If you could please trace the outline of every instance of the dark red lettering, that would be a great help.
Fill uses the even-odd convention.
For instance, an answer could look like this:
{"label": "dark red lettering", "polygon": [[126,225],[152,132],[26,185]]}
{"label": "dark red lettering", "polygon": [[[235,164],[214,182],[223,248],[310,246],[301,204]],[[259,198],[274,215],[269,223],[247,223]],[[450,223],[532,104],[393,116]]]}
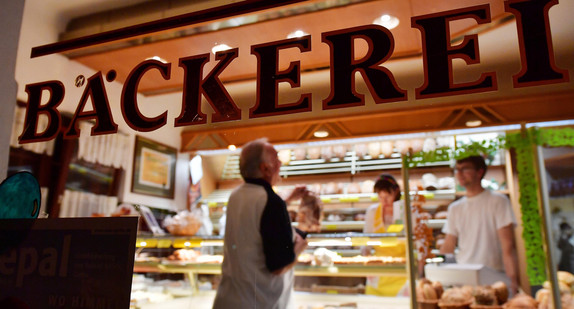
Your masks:
{"label": "dark red lettering", "polygon": [[[69,128],[63,137],[68,138],[77,137],[81,134],[77,124],[78,121],[84,119],[94,119],[97,121],[91,130],[91,135],[113,134],[117,132],[117,124],[114,123],[107,94],[105,88],[101,72],[98,72],[89,78],[85,89],[69,127]],[[82,111],[89,97],[91,97],[93,109],[89,112]]]}
{"label": "dark red lettering", "polygon": [[[364,95],[357,93],[355,87],[355,73],[360,71],[376,104],[407,100],[406,91],[399,88],[392,73],[386,68],[379,65],[389,59],[394,49],[394,40],[390,31],[383,27],[376,25],[365,26],[350,28],[342,30],[322,33],[322,41],[330,45],[331,55],[331,92],[329,97],[323,101],[323,109],[330,109],[355,106],[361,106],[365,104]],[[363,39],[368,45],[368,53],[361,59],[355,59],[354,50],[355,39]]]}
{"label": "dark red lettering", "polygon": [[238,48],[216,53],[216,58],[219,62],[206,78],[202,79],[204,65],[209,61],[210,55],[206,54],[190,57],[180,59],[179,65],[184,68],[184,78],[183,105],[181,114],[175,121],[175,126],[182,126],[200,124],[204,124],[208,121],[205,114],[201,112],[201,95],[204,94],[207,100],[214,110],[211,121],[216,122],[228,121],[241,119],[241,111],[236,105],[219,78],[220,73],[238,56]]}
{"label": "dark red lettering", "polygon": [[[57,109],[64,97],[65,89],[63,84],[59,81],[48,81],[40,83],[26,85],[25,90],[28,94],[28,99],[25,119],[23,132],[19,137],[19,143],[21,144],[44,141],[52,139],[57,136],[61,122],[61,116]],[[44,114],[48,116],[48,127],[42,132],[37,133],[39,114]],[[45,105],[41,106],[42,93],[47,90],[50,94],[48,101]]]}
{"label": "dark red lettering", "polygon": [[522,69],[519,73],[513,76],[514,87],[525,87],[539,85],[556,83],[569,81],[568,71],[560,69],[556,66],[554,57],[552,39],[550,30],[548,13],[550,8],[558,3],[558,0],[509,0],[505,2],[505,10],[515,15],[518,33],[519,44],[521,56]]}
{"label": "dark red lettering", "polygon": [[472,7],[416,17],[411,18],[412,27],[420,29],[422,36],[423,58],[425,77],[424,85],[416,89],[416,99],[490,91],[497,90],[496,76],[495,72],[483,73],[477,81],[455,84],[453,79],[452,58],[461,58],[468,64],[475,64],[480,62],[478,43],[478,38],[476,34],[465,36],[461,44],[452,47],[450,40],[450,32],[449,21],[467,18],[475,19],[479,24],[491,22],[489,5],[480,5]]}
{"label": "dark red lettering", "polygon": [[311,93],[302,94],[297,102],[292,103],[278,104],[278,86],[280,82],[288,82],[293,87],[300,87],[300,61],[295,61],[291,62],[289,68],[283,71],[278,71],[279,57],[279,50],[296,47],[302,52],[306,52],[311,50],[311,45],[310,36],[306,36],[301,38],[290,39],[269,43],[252,46],[251,51],[258,58],[257,95],[255,106],[250,109],[250,118],[255,118],[276,115],[297,113],[311,110]]}
{"label": "dark red lettering", "polygon": [[134,68],[130,73],[126,81],[122,90],[122,97],[121,104],[123,117],[128,125],[133,129],[137,131],[147,132],[155,130],[163,126],[167,123],[167,111],[156,117],[152,118],[148,118],[141,113],[137,105],[137,93],[139,81],[148,70],[153,69],[157,69],[161,74],[164,79],[168,80],[170,77],[171,68],[170,64],[155,60],[146,60]]}

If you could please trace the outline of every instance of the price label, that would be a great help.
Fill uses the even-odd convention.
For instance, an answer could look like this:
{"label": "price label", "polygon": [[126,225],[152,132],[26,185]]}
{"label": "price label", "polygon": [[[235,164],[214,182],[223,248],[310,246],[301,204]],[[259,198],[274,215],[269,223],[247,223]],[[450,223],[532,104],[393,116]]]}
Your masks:
{"label": "price label", "polygon": [[175,248],[190,248],[201,247],[202,240],[200,239],[176,239],[175,241],[174,239],[173,246]]}
{"label": "price label", "polygon": [[379,240],[381,244],[379,245],[382,247],[396,246],[399,242],[398,238],[394,237],[384,237],[386,238],[382,238]]}
{"label": "price label", "polygon": [[370,241],[370,238],[366,237],[354,237],[353,236],[352,241],[353,246],[363,246],[367,245],[367,242]]}
{"label": "price label", "polygon": [[339,197],[340,202],[357,202],[359,201],[359,197],[357,196],[345,196],[340,198]]}
{"label": "price label", "polygon": [[167,248],[171,247],[172,243],[173,242],[169,239],[160,239],[162,240],[158,240],[157,248]]}
{"label": "price label", "polygon": [[337,225],[333,224],[329,224],[324,226],[326,230],[335,230],[337,229]]}
{"label": "price label", "polygon": [[423,195],[425,198],[426,199],[434,199],[435,197],[435,193],[429,192],[428,192]]}
{"label": "price label", "polygon": [[398,233],[403,231],[404,227],[404,225],[402,224],[392,224],[387,228],[387,232],[390,233]]}
{"label": "price label", "polygon": [[139,247],[152,248],[156,247],[158,243],[157,239],[137,239],[136,243],[136,247]]}
{"label": "price label", "polygon": [[331,202],[331,198],[327,197],[321,197],[321,201],[324,203],[329,203]]}

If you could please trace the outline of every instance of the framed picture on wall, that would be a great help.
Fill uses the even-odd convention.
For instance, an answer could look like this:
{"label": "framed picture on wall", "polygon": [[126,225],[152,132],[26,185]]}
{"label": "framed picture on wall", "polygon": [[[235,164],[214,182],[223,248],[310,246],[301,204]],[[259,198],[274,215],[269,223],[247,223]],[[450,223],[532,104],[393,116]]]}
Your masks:
{"label": "framed picture on wall", "polygon": [[131,192],[136,193],[150,195],[173,199],[174,195],[175,179],[175,169],[177,153],[176,149],[136,135],[136,139],[133,164],[132,183]]}

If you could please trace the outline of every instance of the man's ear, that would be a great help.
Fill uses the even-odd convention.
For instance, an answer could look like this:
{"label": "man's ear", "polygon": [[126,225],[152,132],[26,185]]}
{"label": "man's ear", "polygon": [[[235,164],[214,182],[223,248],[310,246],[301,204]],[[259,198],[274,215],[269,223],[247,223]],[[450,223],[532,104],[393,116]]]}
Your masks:
{"label": "man's ear", "polygon": [[269,165],[267,162],[261,162],[260,165],[260,170],[263,176],[268,176],[270,170]]}

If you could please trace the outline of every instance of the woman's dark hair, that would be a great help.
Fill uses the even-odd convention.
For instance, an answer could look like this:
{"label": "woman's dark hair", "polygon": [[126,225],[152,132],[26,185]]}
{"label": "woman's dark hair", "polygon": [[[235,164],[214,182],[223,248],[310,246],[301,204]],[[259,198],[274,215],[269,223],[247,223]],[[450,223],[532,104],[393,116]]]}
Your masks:
{"label": "woman's dark hair", "polygon": [[393,193],[396,192],[395,201],[398,201],[400,198],[400,188],[397,182],[394,177],[388,174],[381,174],[377,179],[375,182],[374,187],[374,192],[377,193],[381,191],[385,191],[389,193]]}

